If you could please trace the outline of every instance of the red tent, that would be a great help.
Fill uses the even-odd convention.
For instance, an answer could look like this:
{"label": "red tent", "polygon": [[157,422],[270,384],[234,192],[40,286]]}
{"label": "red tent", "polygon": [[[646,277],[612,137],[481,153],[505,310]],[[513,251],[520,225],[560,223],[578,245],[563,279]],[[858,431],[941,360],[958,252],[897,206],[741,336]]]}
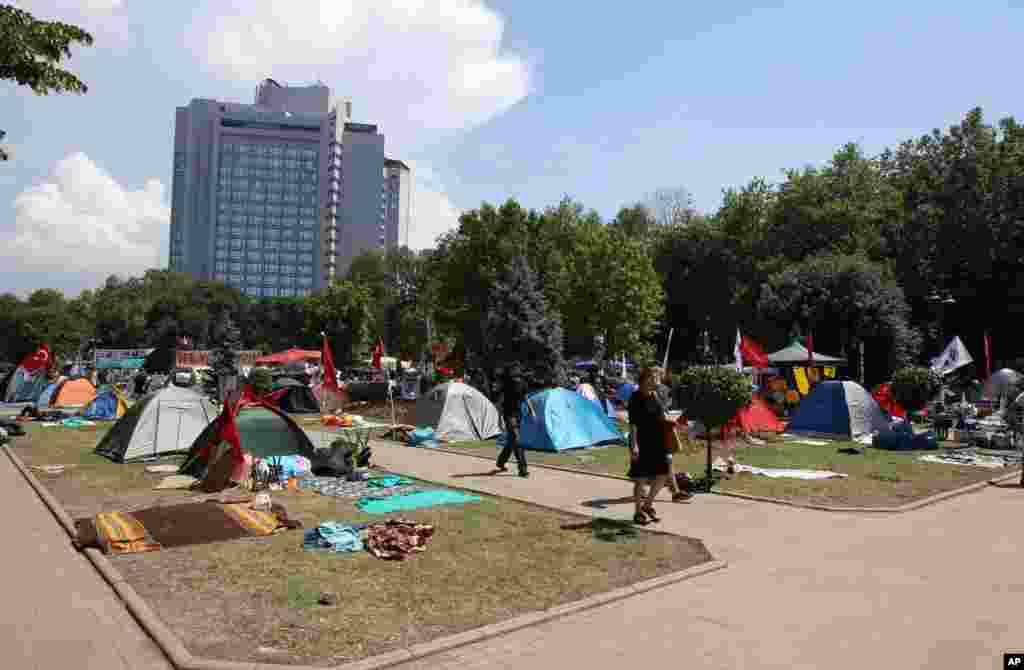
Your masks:
{"label": "red tent", "polygon": [[297,362],[312,361],[320,361],[322,354],[318,351],[303,350],[294,348],[255,359],[255,363],[261,365],[284,365]]}
{"label": "red tent", "polygon": [[891,397],[890,388],[889,384],[880,384],[871,396],[878,402],[882,409],[894,417],[906,418],[906,414],[905,410],[897,404],[895,400]]}
{"label": "red tent", "polygon": [[773,410],[758,395],[754,395],[749,405],[739,411],[735,417],[719,431],[722,438],[738,431],[749,433],[762,432],[772,432],[781,433],[784,429],[784,425],[778,418]]}

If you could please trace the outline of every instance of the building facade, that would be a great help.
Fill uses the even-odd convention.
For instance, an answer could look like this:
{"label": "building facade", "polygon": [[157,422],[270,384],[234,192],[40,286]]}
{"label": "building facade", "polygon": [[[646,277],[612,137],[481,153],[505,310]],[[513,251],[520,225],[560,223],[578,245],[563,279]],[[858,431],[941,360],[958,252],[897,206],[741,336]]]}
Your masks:
{"label": "building facade", "polygon": [[412,193],[411,171],[405,163],[399,160],[385,159],[383,198],[384,202],[383,241],[386,249],[393,249],[404,246],[408,246],[411,221]]}
{"label": "building facade", "polygon": [[221,281],[253,297],[293,297],[307,295],[345,273],[353,257],[366,249],[382,247],[383,193],[387,186],[383,135],[372,125],[350,123],[351,104],[332,101],[329,88],[321,84],[301,87],[283,86],[268,78],[257,89],[253,106],[198,98],[176,112],[170,248],[170,268],[201,279]]}

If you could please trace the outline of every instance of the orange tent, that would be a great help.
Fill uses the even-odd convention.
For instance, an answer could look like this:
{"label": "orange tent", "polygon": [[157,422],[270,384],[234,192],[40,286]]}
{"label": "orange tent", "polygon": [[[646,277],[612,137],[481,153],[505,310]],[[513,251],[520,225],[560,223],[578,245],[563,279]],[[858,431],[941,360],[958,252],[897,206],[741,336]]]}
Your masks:
{"label": "orange tent", "polygon": [[759,395],[754,395],[749,405],[739,411],[735,417],[725,426],[720,430],[722,438],[739,430],[747,433],[766,432],[782,433],[784,429],[784,425],[778,418],[774,412]]}
{"label": "orange tent", "polygon": [[62,382],[53,393],[50,403],[51,407],[67,407],[88,406],[96,397],[96,389],[88,379],[80,378]]}

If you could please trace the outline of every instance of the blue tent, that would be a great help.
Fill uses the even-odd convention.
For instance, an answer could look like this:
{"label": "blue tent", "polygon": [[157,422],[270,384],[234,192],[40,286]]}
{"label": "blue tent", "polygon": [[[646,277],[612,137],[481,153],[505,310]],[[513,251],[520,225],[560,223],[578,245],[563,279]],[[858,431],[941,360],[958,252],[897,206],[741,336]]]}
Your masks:
{"label": "blue tent", "polygon": [[112,389],[98,394],[96,398],[88,405],[83,414],[85,418],[95,420],[114,420],[118,419],[118,397]]}
{"label": "blue tent", "polygon": [[637,391],[638,385],[630,383],[623,383],[618,388],[616,398],[623,403],[628,403],[631,396],[636,389]]}
{"label": "blue tent", "polygon": [[889,431],[889,421],[877,403],[863,387],[853,381],[830,381],[819,383],[801,402],[787,427],[787,432],[836,438],[853,438],[878,431]]}
{"label": "blue tent", "polygon": [[556,452],[624,440],[623,435],[617,430],[615,422],[604,413],[597,404],[572,391],[558,388],[546,390],[530,396],[521,406],[521,425],[520,438],[524,447],[531,449]]}
{"label": "blue tent", "polygon": [[34,400],[37,407],[41,408],[44,407],[49,407],[52,399],[52,397],[58,386],[56,383],[50,383],[45,388]]}

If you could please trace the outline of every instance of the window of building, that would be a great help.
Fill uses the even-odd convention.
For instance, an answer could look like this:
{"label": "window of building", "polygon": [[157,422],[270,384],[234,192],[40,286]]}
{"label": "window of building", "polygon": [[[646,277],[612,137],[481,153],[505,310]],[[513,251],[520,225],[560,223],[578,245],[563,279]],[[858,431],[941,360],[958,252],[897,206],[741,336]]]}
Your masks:
{"label": "window of building", "polygon": [[275,251],[264,251],[264,260],[269,263],[278,263],[278,253]]}
{"label": "window of building", "polygon": [[268,297],[277,297],[278,292],[276,288],[272,287],[267,288],[263,289],[263,294]]}
{"label": "window of building", "polygon": [[298,285],[304,287],[308,287],[312,285],[312,277],[300,277],[297,281]]}
{"label": "window of building", "polygon": [[270,273],[277,274],[280,270],[280,266],[276,263],[268,262],[264,264],[264,270],[266,273]]}
{"label": "window of building", "polygon": [[297,251],[297,242],[293,240],[284,240],[281,244],[281,248],[288,251]]}
{"label": "window of building", "polygon": [[299,269],[299,274],[304,275],[312,275],[314,269],[310,266],[300,266]]}
{"label": "window of building", "polygon": [[236,283],[239,283],[243,281],[242,275],[238,274],[234,274],[234,273],[229,275],[229,281]]}
{"label": "window of building", "polygon": [[314,262],[314,258],[313,254],[300,254],[299,257],[300,262],[311,264]]}
{"label": "window of building", "polygon": [[286,275],[282,276],[280,281],[281,285],[287,287],[294,286],[296,280],[291,276]]}
{"label": "window of building", "polygon": [[215,245],[217,249],[226,249],[228,246],[228,240],[222,237],[218,237],[215,241]]}
{"label": "window of building", "polygon": [[312,251],[314,246],[313,242],[299,242],[298,247],[299,251]]}
{"label": "window of building", "polygon": [[252,275],[258,275],[263,272],[263,268],[262,264],[258,263],[246,263],[246,270],[247,274]]}
{"label": "window of building", "polygon": [[226,259],[228,254],[227,250],[225,249],[217,249],[215,253],[215,257],[218,259]]}
{"label": "window of building", "polygon": [[315,239],[315,232],[308,230],[301,230],[298,234],[300,240],[307,241],[311,241]]}
{"label": "window of building", "polygon": [[224,273],[220,272],[216,272],[214,275],[214,279],[217,281],[223,282],[226,280],[226,276]]}
{"label": "window of building", "polygon": [[237,143],[237,149],[238,153],[243,154],[247,154],[252,152],[253,146],[247,143]]}
{"label": "window of building", "polygon": [[294,253],[281,253],[279,257],[282,263],[295,263],[297,260],[297,255]]}
{"label": "window of building", "polygon": [[231,262],[230,265],[230,271],[233,273],[241,273],[244,267],[243,263],[237,262]]}
{"label": "window of building", "polygon": [[233,250],[239,250],[243,248],[244,244],[242,240],[238,238],[230,240],[230,248]]}
{"label": "window of building", "polygon": [[223,261],[217,261],[215,264],[215,270],[222,273],[227,271],[227,262]]}
{"label": "window of building", "polygon": [[230,253],[230,258],[233,260],[240,260],[243,256],[243,255],[242,251],[238,250],[232,250]]}
{"label": "window of building", "polygon": [[268,275],[263,278],[264,284],[268,286],[276,286],[278,283],[278,277],[275,275]]}
{"label": "window of building", "polygon": [[245,288],[244,292],[251,297],[261,297],[261,287],[250,286]]}

